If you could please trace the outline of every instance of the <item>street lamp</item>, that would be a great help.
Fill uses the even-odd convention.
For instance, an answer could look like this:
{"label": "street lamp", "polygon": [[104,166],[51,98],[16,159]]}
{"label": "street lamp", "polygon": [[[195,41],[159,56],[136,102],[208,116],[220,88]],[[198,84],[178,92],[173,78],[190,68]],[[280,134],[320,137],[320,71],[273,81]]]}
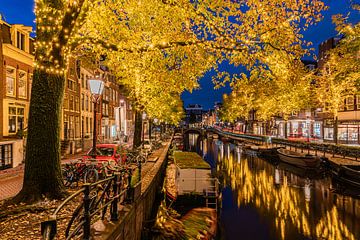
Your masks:
{"label": "street lamp", "polygon": [[96,150],[97,126],[97,118],[96,120],[97,112],[97,104],[100,98],[104,88],[104,82],[102,78],[101,79],[100,74],[96,74],[94,78],[90,78],[88,81],[90,89],[92,95],[92,99],[94,104],[94,120],[93,125],[94,123],[93,130],[93,144],[91,156],[94,158],[96,158]]}
{"label": "street lamp", "polygon": [[[157,127],[158,119],[156,118],[153,120],[155,125],[155,129],[156,129],[158,128]],[[154,132],[155,136],[155,140],[156,142],[156,137],[157,131],[158,130],[155,130],[155,134]]]}

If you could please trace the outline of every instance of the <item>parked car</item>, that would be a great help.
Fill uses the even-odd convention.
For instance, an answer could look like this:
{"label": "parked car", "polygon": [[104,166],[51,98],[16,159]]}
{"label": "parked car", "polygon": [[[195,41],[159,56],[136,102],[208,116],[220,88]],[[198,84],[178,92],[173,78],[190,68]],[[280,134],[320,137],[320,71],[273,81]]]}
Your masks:
{"label": "parked car", "polygon": [[[114,161],[117,163],[125,163],[126,159],[126,153],[123,146],[116,144],[97,144],[96,147],[96,160],[101,161]],[[86,160],[92,158],[92,148],[83,156],[83,160]]]}

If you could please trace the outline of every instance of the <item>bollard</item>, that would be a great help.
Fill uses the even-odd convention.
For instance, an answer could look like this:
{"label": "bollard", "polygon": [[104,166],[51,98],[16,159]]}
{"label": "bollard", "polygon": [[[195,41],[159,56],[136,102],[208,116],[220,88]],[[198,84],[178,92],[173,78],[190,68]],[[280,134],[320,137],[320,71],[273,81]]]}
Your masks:
{"label": "bollard", "polygon": [[86,240],[90,240],[90,228],[91,224],[90,213],[90,185],[89,183],[85,183],[84,186],[85,187],[84,192],[84,197],[83,201],[84,207],[84,219],[83,232],[84,234],[83,239]]}
{"label": "bollard", "polygon": [[113,187],[113,194],[114,198],[112,203],[111,204],[111,221],[117,221],[119,217],[118,210],[118,206],[119,196],[117,196],[119,193],[119,189],[120,177],[119,173],[116,173],[113,182],[114,180]]}

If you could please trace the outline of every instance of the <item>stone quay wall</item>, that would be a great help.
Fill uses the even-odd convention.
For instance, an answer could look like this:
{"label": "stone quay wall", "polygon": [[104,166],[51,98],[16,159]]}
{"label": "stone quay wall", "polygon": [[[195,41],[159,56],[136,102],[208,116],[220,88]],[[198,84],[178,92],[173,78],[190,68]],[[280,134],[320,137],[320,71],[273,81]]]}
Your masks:
{"label": "stone quay wall", "polygon": [[167,160],[167,154],[170,144],[169,142],[164,147],[153,154],[148,162],[143,166],[142,170],[141,191],[141,195],[137,198],[133,204],[125,206],[120,213],[120,219],[116,222],[108,222],[101,233],[94,238],[97,240],[140,240],[145,221],[150,219],[153,209],[153,207],[157,193],[162,188]]}

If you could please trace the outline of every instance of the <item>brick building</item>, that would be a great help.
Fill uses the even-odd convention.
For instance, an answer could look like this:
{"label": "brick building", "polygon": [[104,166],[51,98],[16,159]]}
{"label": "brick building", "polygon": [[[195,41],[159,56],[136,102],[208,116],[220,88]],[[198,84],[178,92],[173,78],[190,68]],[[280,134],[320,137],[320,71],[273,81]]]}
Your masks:
{"label": "brick building", "polygon": [[34,58],[34,40],[30,35],[33,28],[19,24],[9,24],[0,18],[0,85],[0,150],[0,170],[6,168],[17,166],[23,161],[23,152],[24,144],[23,140],[16,137],[22,133],[27,126],[32,77],[32,69]]}

